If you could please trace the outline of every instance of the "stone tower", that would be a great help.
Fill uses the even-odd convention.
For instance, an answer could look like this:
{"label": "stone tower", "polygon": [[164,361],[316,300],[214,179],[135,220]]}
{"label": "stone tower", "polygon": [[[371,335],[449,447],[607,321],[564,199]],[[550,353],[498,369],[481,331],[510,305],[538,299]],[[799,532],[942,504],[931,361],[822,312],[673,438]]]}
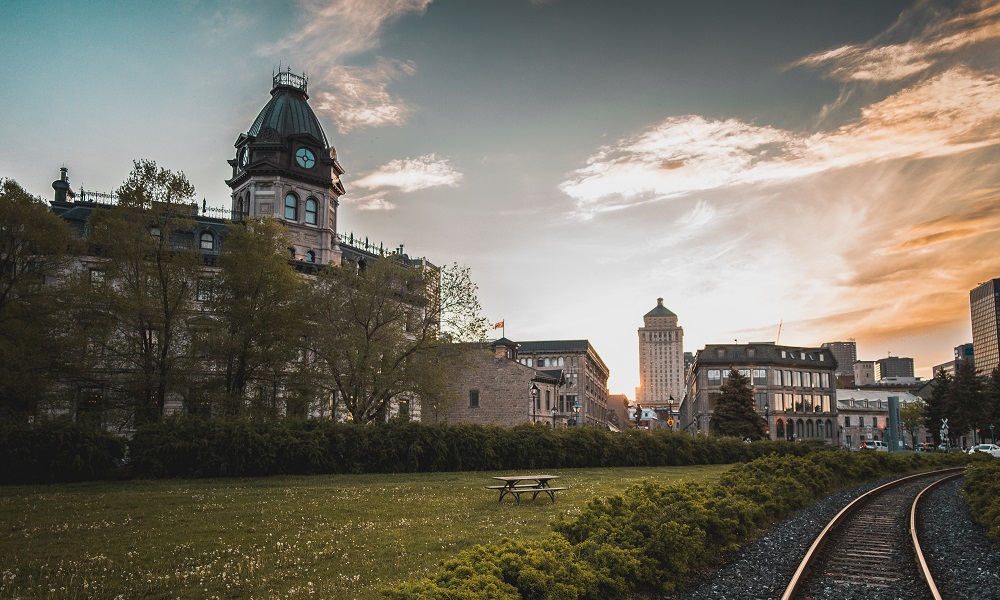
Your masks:
{"label": "stone tower", "polygon": [[685,378],[683,344],[683,330],[678,324],[678,316],[663,305],[663,298],[658,298],[656,307],[643,316],[644,326],[638,329],[639,347],[640,388],[637,392],[637,402],[644,407],[668,406],[672,403],[675,410],[679,407],[684,391]]}
{"label": "stone tower", "polygon": [[285,71],[274,74],[270,100],[263,108],[247,132],[239,136],[235,144],[236,157],[228,161],[232,168],[232,178],[226,182],[232,190],[232,208],[234,219],[272,217],[280,220],[288,227],[292,240],[288,255],[293,259],[321,264],[340,264],[341,253],[337,237],[337,212],[340,196],[346,192],[339,177],[345,172],[338,162],[335,149],[329,144],[317,117],[308,103],[307,78]]}

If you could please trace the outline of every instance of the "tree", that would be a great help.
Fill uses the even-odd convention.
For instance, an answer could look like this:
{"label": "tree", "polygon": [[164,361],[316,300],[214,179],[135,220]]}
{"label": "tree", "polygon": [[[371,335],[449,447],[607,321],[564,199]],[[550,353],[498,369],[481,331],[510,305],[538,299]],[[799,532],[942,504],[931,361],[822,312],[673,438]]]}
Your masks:
{"label": "tree", "polygon": [[711,420],[711,432],[717,436],[728,436],[744,438],[755,440],[765,437],[765,431],[766,424],[763,418],[754,411],[754,396],[749,379],[741,374],[736,370],[732,368],[727,379],[720,388],[720,395],[716,401],[715,407]]}
{"label": "tree", "polygon": [[[995,443],[997,430],[1000,426],[1000,368],[994,368],[991,372],[985,386],[984,393],[989,420],[986,426],[990,432],[991,436],[991,442]],[[985,429],[983,433],[985,437]]]}
{"label": "tree", "polygon": [[81,276],[79,283],[81,324],[86,331],[87,343],[99,357],[96,362],[105,376],[102,382],[125,398],[124,406],[136,424],[160,419],[168,396],[183,397],[188,388],[191,356],[186,324],[192,308],[193,293],[204,263],[192,240],[194,188],[183,175],[160,168],[153,161],[135,161],[133,171],[117,191],[118,205],[93,212],[88,224],[91,252],[97,258]]}
{"label": "tree", "polygon": [[439,271],[429,265],[403,263],[399,256],[390,256],[366,265],[346,264],[321,271],[313,284],[309,303],[313,328],[312,349],[321,362],[326,388],[336,393],[355,422],[368,423],[385,418],[390,403],[401,398],[418,398],[425,407],[442,397],[446,384],[447,363],[461,354],[448,342],[483,339],[487,323],[480,315],[476,289],[467,270],[456,266]]}
{"label": "tree", "polygon": [[67,225],[40,200],[31,196],[13,180],[7,179],[0,184],[0,366],[0,416],[21,421],[36,413],[38,401],[47,393],[52,376],[51,370],[63,353],[60,344],[64,338],[56,333],[64,316],[58,312],[59,289],[53,282],[69,264],[73,237]]}
{"label": "tree", "polygon": [[924,426],[925,418],[924,416],[926,407],[925,401],[918,399],[903,405],[900,409],[900,419],[903,425],[910,432],[912,447],[916,448],[917,430]]}
{"label": "tree", "polygon": [[932,435],[936,446],[947,441],[941,438],[940,432],[943,419],[947,418],[951,411],[949,404],[951,396],[952,377],[942,370],[935,374],[934,380],[930,383],[932,391],[924,406],[924,425]]}
{"label": "tree", "polygon": [[949,428],[954,434],[961,435],[980,427],[987,419],[986,404],[983,392],[983,384],[977,375],[974,365],[971,361],[962,360],[957,363],[955,376],[951,387],[948,405],[951,410],[949,422]]}
{"label": "tree", "polygon": [[213,317],[206,341],[207,352],[216,364],[214,371],[221,379],[223,401],[220,412],[229,415],[241,415],[249,397],[257,400],[254,413],[277,417],[278,411],[274,391],[284,387],[285,379],[295,370],[287,368],[303,350],[299,345],[305,322],[302,312],[300,295],[304,286],[302,277],[289,265],[286,250],[290,243],[285,227],[275,220],[252,220],[231,225],[225,241],[225,250],[218,259],[219,272],[213,281],[203,281],[211,290],[208,306]]}

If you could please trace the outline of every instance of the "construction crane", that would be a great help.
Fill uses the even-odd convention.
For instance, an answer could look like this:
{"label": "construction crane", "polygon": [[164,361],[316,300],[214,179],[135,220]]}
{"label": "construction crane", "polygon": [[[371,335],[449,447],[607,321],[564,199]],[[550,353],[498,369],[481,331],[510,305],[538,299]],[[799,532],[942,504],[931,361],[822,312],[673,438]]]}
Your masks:
{"label": "construction crane", "polygon": [[777,346],[780,339],[780,337],[783,321],[784,320],[779,320],[779,325],[776,337],[775,344]]}

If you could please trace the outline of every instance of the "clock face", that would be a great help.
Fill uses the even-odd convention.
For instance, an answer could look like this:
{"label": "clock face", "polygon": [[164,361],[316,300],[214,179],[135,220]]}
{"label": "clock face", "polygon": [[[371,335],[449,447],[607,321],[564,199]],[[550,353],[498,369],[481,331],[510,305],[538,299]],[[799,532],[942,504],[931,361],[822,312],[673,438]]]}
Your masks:
{"label": "clock face", "polygon": [[295,154],[296,162],[303,168],[310,169],[315,163],[315,156],[311,150],[303,147],[298,149]]}
{"label": "clock face", "polygon": [[250,153],[248,148],[246,146],[240,150],[239,163],[241,167],[246,167],[249,161],[249,157]]}

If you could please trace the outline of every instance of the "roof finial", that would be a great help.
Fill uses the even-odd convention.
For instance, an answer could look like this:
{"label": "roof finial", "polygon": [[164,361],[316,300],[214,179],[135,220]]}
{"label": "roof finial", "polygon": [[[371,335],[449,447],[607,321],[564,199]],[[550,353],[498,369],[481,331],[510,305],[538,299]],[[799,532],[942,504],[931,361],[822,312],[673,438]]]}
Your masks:
{"label": "roof finial", "polygon": [[663,306],[663,301],[665,300],[661,297],[659,298],[657,298],[657,305],[659,306]]}

